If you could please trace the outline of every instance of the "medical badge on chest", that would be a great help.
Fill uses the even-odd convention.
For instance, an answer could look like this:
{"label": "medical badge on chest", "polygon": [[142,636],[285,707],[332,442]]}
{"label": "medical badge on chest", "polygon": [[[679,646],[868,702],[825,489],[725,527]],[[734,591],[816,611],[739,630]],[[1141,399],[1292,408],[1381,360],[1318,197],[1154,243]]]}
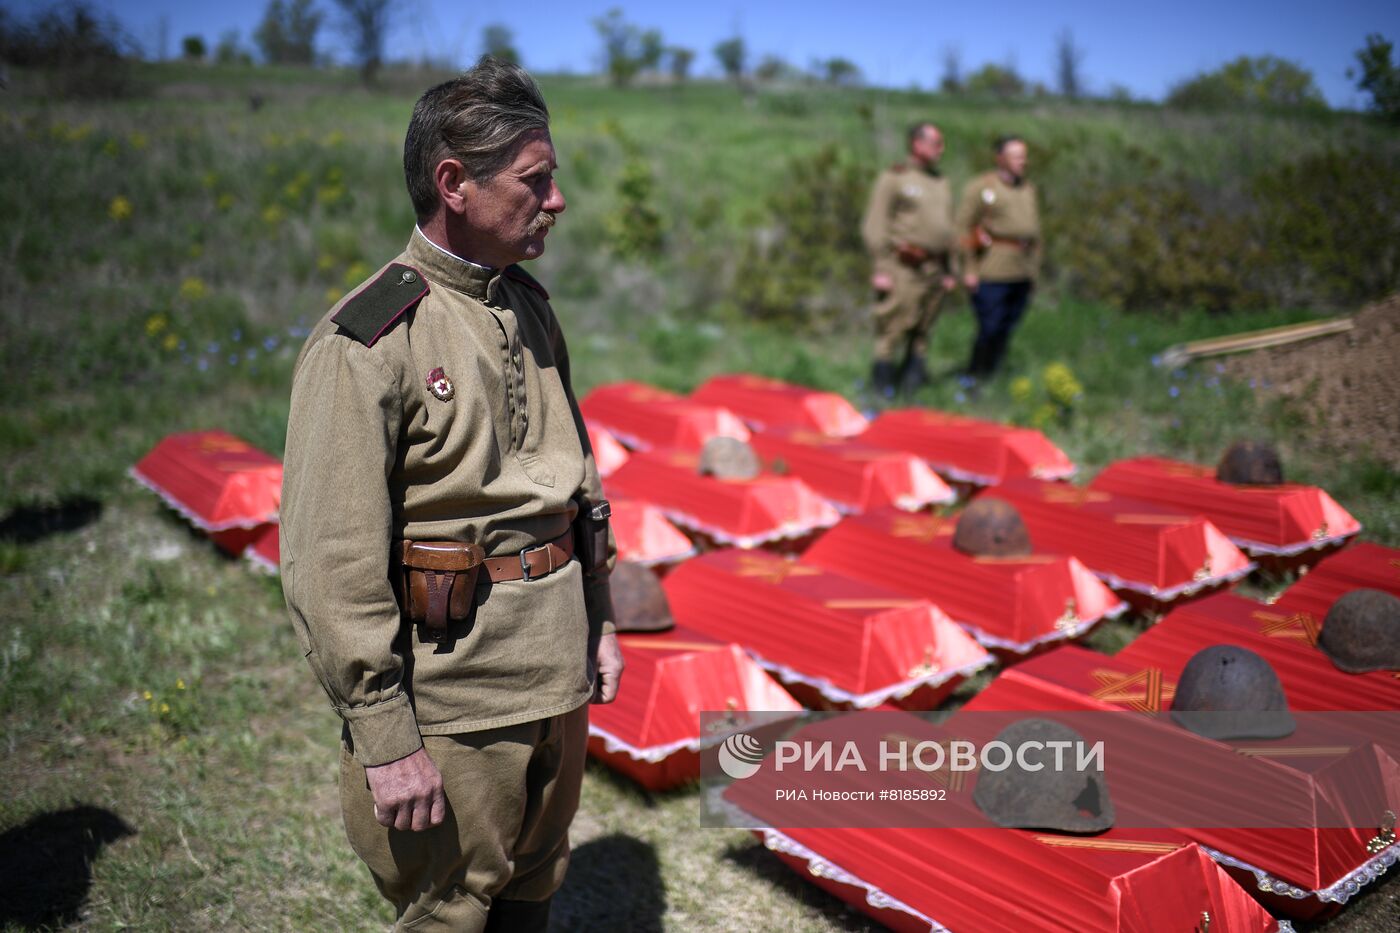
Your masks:
{"label": "medical badge on chest", "polygon": [[426,378],[427,386],[433,396],[444,402],[452,399],[454,395],[454,386],[441,367],[436,367],[429,372]]}

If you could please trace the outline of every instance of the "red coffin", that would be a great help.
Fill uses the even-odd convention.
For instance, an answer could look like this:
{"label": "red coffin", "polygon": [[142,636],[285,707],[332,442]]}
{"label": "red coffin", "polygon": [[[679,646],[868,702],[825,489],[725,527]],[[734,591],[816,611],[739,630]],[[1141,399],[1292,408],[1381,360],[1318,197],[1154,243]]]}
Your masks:
{"label": "red coffin", "polygon": [[1140,605],[1157,608],[1208,589],[1221,587],[1248,574],[1254,565],[1209,520],[1179,510],[1094,489],[1023,479],[1001,484],[988,494],[1012,503],[1022,515],[1036,550],[1075,556],[1114,589]]}
{"label": "red coffin", "polygon": [[773,379],[747,374],[716,376],[706,381],[690,395],[693,400],[704,404],[724,407],[734,412],[755,428],[787,428],[811,430],[824,435],[846,437],[859,434],[867,428],[868,422],[846,399],[834,393],[819,391]]}
{"label": "red coffin", "polygon": [[906,451],[926,461],[935,471],[952,480],[980,486],[995,485],[1016,477],[1031,477],[1048,480],[1068,478],[1077,470],[1066,454],[1052,443],[1039,431],[930,410],[908,409],[886,412],[875,419],[860,439],[869,445]]}
{"label": "red coffin", "polygon": [[808,429],[776,429],[757,433],[749,441],[769,468],[799,477],[842,512],[860,512],[887,506],[913,512],[936,504],[951,504],[957,495],[921,460],[908,453],[872,447],[862,442],[824,435]]}
{"label": "red coffin", "polygon": [[254,528],[277,520],[282,480],[282,464],[274,457],[223,431],[201,431],[167,436],[129,471],[133,478],[157,494],[169,505],[202,531],[208,532],[220,547],[233,554],[241,553],[254,536]]}
{"label": "red coffin", "polygon": [[273,575],[280,575],[280,538],[279,525],[271,524],[263,527],[242,555],[258,569]]}
{"label": "red coffin", "polygon": [[1057,642],[1079,637],[1104,618],[1116,616],[1127,606],[1074,557],[1035,554],[1025,558],[972,558],[954,549],[951,543],[955,523],[949,519],[883,510],[845,519],[806,551],[801,562],[862,579],[902,594],[931,600],[985,646],[1008,656],[1022,656]]}
{"label": "red coffin", "polygon": [[665,590],[677,623],[722,640],[738,642],[806,704],[817,708],[871,708],[891,699],[904,708],[932,709],[969,674],[991,663],[990,655],[927,600],[911,599],[873,585],[764,552],[722,550],[688,560],[665,579]]}
{"label": "red coffin", "polygon": [[[805,878],[894,930],[990,933],[1113,931],[1143,933],[1201,930],[1207,913],[1210,931],[1261,931],[1278,929],[1273,920],[1199,848],[1173,829],[1112,829],[1091,837],[984,827],[979,813],[968,828],[856,827],[777,827],[754,830],[766,847]],[[749,779],[733,783],[724,792],[724,800],[758,825],[779,824],[795,805],[775,802],[776,789],[792,786],[792,779],[765,769]],[[935,774],[929,777],[947,787],[946,799],[932,805],[944,810],[973,808],[962,774]],[[933,738],[927,723],[912,718],[897,731],[919,738]],[[820,724],[804,730],[800,738],[818,744],[823,737]],[[897,717],[881,715],[883,723],[897,722]],[[844,805],[812,803],[813,808]]]}
{"label": "red coffin", "polygon": [[697,403],[677,394],[638,382],[617,382],[596,387],[579,404],[586,421],[603,427],[624,444],[635,450],[670,448],[698,452],[712,437],[725,436],[748,441],[749,431],[737,415],[724,408]]}
{"label": "red coffin", "polygon": [[1321,488],[1292,484],[1276,486],[1239,486],[1216,481],[1215,468],[1155,457],[1142,457],[1115,462],[1100,473],[1090,485],[1093,489],[1121,494],[1204,515],[1246,552],[1255,557],[1296,558],[1338,546],[1360,530],[1360,524]]}
{"label": "red coffin", "polygon": [[1310,613],[1320,621],[1324,618],[1336,599],[1354,589],[1362,588],[1382,590],[1400,597],[1400,549],[1386,547],[1367,542],[1359,542],[1334,555],[1325,558],[1308,573],[1285,591],[1278,601],[1278,608]]}
{"label": "red coffin", "polygon": [[670,520],[691,533],[706,537],[720,544],[746,548],[789,539],[799,539],[835,523],[840,517],[834,508],[797,477],[764,474],[749,480],[724,480],[698,474],[698,455],[676,451],[656,451],[634,454],[627,463],[609,478],[608,488],[622,496],[648,501],[660,508]]}
{"label": "red coffin", "polygon": [[724,734],[701,736],[700,712],[730,710],[733,729],[744,729],[749,711],[801,711],[798,703],[736,644],[720,642],[681,626],[659,634],[624,634],[617,637],[626,663],[626,685],[613,703],[590,708],[589,752],[610,767],[655,791],[700,778],[699,750],[703,745],[724,739]]}
{"label": "red coffin", "polygon": [[1268,660],[1279,675],[1291,708],[1296,711],[1363,711],[1400,709],[1400,673],[1384,671],[1350,675],[1337,669],[1315,643],[1323,618],[1310,612],[1293,609],[1281,604],[1268,606],[1230,594],[1217,594],[1174,610],[1115,657],[1133,665],[1158,667],[1173,679],[1197,651],[1214,644],[1227,643],[1249,648]]}
{"label": "red coffin", "polygon": [[611,525],[615,538],[619,560],[629,561],[651,567],[683,560],[696,552],[689,539],[667,519],[659,507],[644,501],[627,498],[611,498],[609,502],[612,510]]}
{"label": "red coffin", "polygon": [[[1198,843],[1271,910],[1298,919],[1313,919],[1335,912],[1365,885],[1377,879],[1396,859],[1400,847],[1393,846],[1374,854],[1366,846],[1377,833],[1376,824],[1351,828],[1260,828],[1178,827],[1176,831]],[[1176,685],[1171,667],[1144,666],[1121,655],[1112,658],[1072,645],[1061,647],[1001,673],[994,683],[962,708],[970,712],[998,710],[1083,711],[1109,706],[1155,714],[1169,709]],[[1369,744],[1368,736],[1331,730],[1325,723],[1305,722],[1292,737],[1236,743],[1238,747],[1199,740],[1269,764],[1258,773],[1271,787],[1253,793],[1292,796],[1316,802],[1394,797],[1397,787],[1394,756]],[[1111,788],[1137,783],[1153,789],[1170,780],[1170,762],[1161,763],[1162,773],[1108,774]],[[1121,794],[1114,798],[1120,824],[1132,825],[1133,813],[1122,805]],[[1166,719],[1143,723],[1145,729],[1178,729]],[[1353,782],[1368,780],[1368,775],[1379,783],[1363,794]],[[1382,767],[1376,773],[1364,760],[1376,757]],[[1231,792],[1249,794],[1251,789],[1234,787]],[[1139,788],[1136,799],[1148,798]],[[1152,758],[1133,756],[1146,763]]]}
{"label": "red coffin", "polygon": [[619,441],[609,432],[600,426],[585,422],[588,436],[599,476],[605,478],[628,460],[628,453]]}

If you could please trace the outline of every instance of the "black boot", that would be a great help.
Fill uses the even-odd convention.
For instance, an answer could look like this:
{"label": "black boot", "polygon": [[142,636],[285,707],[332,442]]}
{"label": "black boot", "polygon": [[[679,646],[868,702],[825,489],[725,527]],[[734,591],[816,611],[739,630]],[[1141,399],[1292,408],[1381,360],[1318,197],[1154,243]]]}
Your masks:
{"label": "black boot", "polygon": [[537,902],[496,898],[491,903],[485,928],[485,933],[547,933],[550,910],[550,899]]}
{"label": "black boot", "polygon": [[906,360],[899,379],[901,391],[910,396],[914,395],[919,389],[928,384],[929,379],[924,357],[912,354]]}
{"label": "black boot", "polygon": [[877,396],[882,400],[891,400],[895,397],[896,381],[896,376],[894,364],[888,361],[877,360],[872,365],[872,385]]}

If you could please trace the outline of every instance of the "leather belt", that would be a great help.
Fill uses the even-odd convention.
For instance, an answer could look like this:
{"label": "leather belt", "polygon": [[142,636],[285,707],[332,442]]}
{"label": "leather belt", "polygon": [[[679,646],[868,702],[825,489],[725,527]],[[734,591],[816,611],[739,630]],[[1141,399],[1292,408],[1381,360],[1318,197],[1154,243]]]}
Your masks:
{"label": "leather belt", "polygon": [[988,239],[994,244],[998,244],[1017,248],[1023,250],[1029,250],[1033,248],[1036,242],[1035,238],[1023,238],[1005,237],[993,234],[987,234]]}
{"label": "leather belt", "polygon": [[540,546],[525,549],[517,553],[506,556],[487,558],[482,561],[482,575],[478,578],[477,585],[482,585],[486,582],[532,581],[563,568],[574,557],[574,539],[572,527],[557,538]]}

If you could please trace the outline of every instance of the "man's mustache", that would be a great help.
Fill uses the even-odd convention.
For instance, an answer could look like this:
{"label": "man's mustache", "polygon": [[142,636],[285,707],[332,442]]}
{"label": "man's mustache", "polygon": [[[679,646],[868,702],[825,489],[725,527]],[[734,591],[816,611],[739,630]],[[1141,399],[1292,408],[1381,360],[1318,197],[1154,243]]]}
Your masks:
{"label": "man's mustache", "polygon": [[553,227],[557,221],[556,216],[552,213],[541,211],[531,223],[528,229],[528,235],[534,235],[542,231]]}

